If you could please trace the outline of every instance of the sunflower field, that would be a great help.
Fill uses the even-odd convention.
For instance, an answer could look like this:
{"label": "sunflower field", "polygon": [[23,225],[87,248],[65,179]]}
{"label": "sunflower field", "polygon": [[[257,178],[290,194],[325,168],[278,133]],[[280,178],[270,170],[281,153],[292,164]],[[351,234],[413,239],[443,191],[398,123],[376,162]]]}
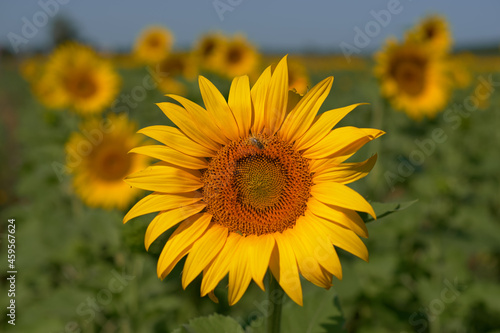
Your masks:
{"label": "sunflower field", "polygon": [[192,332],[375,333],[379,332],[500,333],[500,50],[453,52],[453,36],[445,16],[424,16],[398,38],[388,38],[375,54],[267,53],[242,33],[208,32],[186,49],[176,48],[175,33],[166,26],[151,26],[138,33],[130,52],[108,53],[81,41],[67,39],[45,53],[16,55],[0,53],[0,203],[2,332],[92,333]]}

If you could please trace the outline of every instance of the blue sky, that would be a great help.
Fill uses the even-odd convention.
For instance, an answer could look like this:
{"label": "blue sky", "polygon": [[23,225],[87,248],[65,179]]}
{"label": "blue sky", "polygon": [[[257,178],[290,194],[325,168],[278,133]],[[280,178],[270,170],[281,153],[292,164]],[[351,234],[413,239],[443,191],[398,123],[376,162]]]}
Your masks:
{"label": "blue sky", "polygon": [[388,11],[388,7],[396,8],[385,27],[379,24],[363,51],[371,51],[378,48],[386,37],[392,35],[399,37],[422,16],[431,13],[438,13],[446,16],[450,22],[456,45],[460,47],[480,46],[488,43],[500,45],[500,0],[465,1],[441,0],[437,1],[409,0],[354,1],[316,0],[186,0],[182,1],[160,0],[109,0],[105,1],[89,0],[28,0],[24,1],[1,1],[0,6],[0,44],[10,45],[8,34],[23,37],[22,29],[25,22],[38,23],[37,32],[18,45],[21,51],[42,45],[49,40],[50,24],[44,24],[44,16],[49,17],[41,4],[46,4],[49,12],[54,11],[73,20],[83,36],[101,49],[128,48],[141,30],[150,24],[162,24],[171,29],[175,35],[177,48],[187,48],[204,32],[216,30],[232,33],[241,31],[262,50],[290,51],[305,50],[337,50],[342,42],[354,45],[355,27],[364,30],[374,19],[373,12]]}

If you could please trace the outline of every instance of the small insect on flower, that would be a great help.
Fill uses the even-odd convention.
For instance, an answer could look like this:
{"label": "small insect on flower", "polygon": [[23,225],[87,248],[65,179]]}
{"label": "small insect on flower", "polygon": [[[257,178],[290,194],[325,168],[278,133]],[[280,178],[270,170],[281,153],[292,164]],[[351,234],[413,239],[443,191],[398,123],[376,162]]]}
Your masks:
{"label": "small insect on flower", "polygon": [[249,138],[250,144],[256,147],[261,150],[265,148],[264,144],[257,138],[252,136],[252,137]]}

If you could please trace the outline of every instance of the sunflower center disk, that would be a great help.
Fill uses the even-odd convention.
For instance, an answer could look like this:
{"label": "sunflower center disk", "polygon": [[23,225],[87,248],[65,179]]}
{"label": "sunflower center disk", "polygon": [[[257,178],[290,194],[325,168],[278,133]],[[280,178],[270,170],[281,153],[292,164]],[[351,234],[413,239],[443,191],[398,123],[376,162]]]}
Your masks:
{"label": "sunflower center disk", "polygon": [[97,85],[94,79],[90,74],[81,72],[83,73],[76,74],[74,77],[67,79],[67,86],[69,91],[75,96],[82,98],[87,98],[92,96],[96,93],[97,89]]}
{"label": "sunflower center disk", "polygon": [[294,226],[296,221],[305,211],[312,183],[308,160],[304,158],[288,144],[275,137],[260,136],[259,138],[249,138],[234,142],[222,148],[211,161],[209,167],[203,175],[203,192],[204,200],[207,204],[207,212],[213,215],[214,222],[226,227],[233,232],[237,232],[243,235],[259,235],[283,231]]}
{"label": "sunflower center disk", "polygon": [[126,153],[127,151],[123,144],[117,142],[113,144],[102,144],[94,148],[94,151],[90,154],[91,167],[95,175],[102,180],[107,181],[114,181],[122,179],[129,173],[132,165],[131,155]]}
{"label": "sunflower center disk", "polygon": [[256,154],[245,158],[239,161],[235,171],[235,183],[237,191],[240,193],[240,199],[243,204],[248,205],[257,209],[263,209],[274,205],[278,202],[283,189],[286,183],[286,178],[277,162],[270,160],[266,157],[260,154]]}
{"label": "sunflower center disk", "polygon": [[392,70],[392,75],[396,80],[403,91],[412,96],[415,96],[420,94],[424,88],[426,64],[419,59],[409,59],[404,61],[400,61],[395,64]]}

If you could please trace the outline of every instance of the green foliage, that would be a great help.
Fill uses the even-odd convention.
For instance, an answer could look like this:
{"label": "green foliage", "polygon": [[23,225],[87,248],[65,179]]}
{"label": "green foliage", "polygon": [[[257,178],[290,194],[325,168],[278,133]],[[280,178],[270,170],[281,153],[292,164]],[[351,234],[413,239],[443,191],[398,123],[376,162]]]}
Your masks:
{"label": "green foliage", "polygon": [[343,315],[340,307],[340,303],[336,293],[332,290],[327,291],[321,288],[314,286],[313,287],[304,289],[304,306],[302,307],[292,302],[286,303],[283,308],[282,332],[299,333],[299,332],[310,333],[346,332],[343,330],[344,320]]}
{"label": "green foliage", "polygon": [[237,321],[229,317],[223,316],[218,314],[215,314],[205,317],[198,318],[190,320],[189,324],[184,324],[179,328],[174,330],[172,333],[210,333],[215,332],[240,333],[244,333],[242,328]]}

